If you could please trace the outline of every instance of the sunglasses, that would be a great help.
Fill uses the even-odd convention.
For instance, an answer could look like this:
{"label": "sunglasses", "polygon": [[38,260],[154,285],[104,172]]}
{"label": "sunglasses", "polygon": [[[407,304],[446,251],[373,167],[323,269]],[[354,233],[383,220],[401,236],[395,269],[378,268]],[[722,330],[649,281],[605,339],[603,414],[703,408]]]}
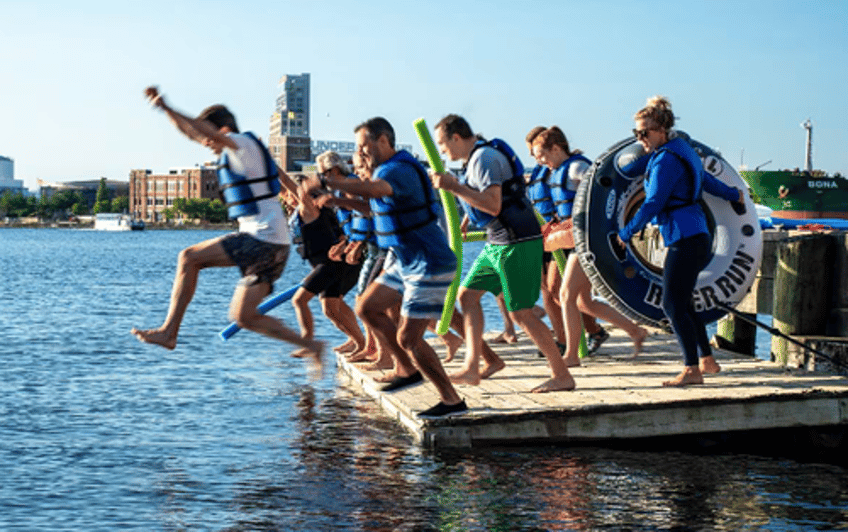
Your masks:
{"label": "sunglasses", "polygon": [[632,131],[637,140],[641,140],[647,138],[649,134],[650,131],[657,130],[654,128],[647,128],[643,129],[633,129]]}

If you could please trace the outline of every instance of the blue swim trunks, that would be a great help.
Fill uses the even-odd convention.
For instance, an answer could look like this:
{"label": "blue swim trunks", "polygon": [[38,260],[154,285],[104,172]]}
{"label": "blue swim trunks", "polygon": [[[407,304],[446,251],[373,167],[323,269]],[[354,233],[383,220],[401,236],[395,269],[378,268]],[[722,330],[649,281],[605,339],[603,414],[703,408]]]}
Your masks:
{"label": "blue swim trunks", "polygon": [[422,274],[409,274],[404,272],[402,267],[393,252],[389,252],[384,264],[384,272],[375,282],[379,283],[397,291],[402,294],[401,314],[406,317],[414,319],[434,319],[438,320],[441,316],[447,293],[455,275],[455,270],[451,269],[442,273]]}

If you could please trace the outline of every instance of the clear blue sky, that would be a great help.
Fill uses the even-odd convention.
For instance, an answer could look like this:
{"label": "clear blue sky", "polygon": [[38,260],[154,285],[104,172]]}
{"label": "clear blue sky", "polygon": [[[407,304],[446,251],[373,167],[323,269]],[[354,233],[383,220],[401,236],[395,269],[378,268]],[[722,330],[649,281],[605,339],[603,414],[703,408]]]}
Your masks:
{"label": "clear blue sky", "polygon": [[535,125],[560,125],[574,145],[593,157],[631,132],[633,113],[654,93],[670,97],[681,129],[721,151],[735,167],[743,160],[751,168],[772,159],[771,169],[804,165],[804,131],[798,125],[809,116],[814,122],[814,165],[819,168],[848,175],[848,0],[791,1],[573,1],[569,0],[511,1],[300,1],[149,1],[143,2],[6,0],[0,34],[0,117],[0,154],[15,158],[15,177],[34,189],[36,180],[59,181],[99,178],[126,180],[131,168],[149,168],[156,172],[210,160],[208,151],[182,138],[162,115],[150,109],[141,96],[144,86],[157,83],[172,105],[192,115],[211,103],[226,103],[236,114],[241,127],[266,137],[281,75],[312,73],[312,138],[332,140],[352,139],[352,127],[370,116],[383,115],[394,124],[400,142],[418,145],[410,122],[422,116],[432,125],[450,111],[464,115],[477,132],[506,139],[522,152],[524,134]]}

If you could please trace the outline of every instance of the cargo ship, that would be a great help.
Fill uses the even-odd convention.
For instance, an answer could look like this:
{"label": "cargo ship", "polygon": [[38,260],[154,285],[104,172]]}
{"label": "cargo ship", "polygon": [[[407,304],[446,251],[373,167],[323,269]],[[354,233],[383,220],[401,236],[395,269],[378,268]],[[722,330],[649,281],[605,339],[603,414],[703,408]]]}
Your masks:
{"label": "cargo ship", "polygon": [[791,219],[830,219],[835,218],[848,219],[848,179],[839,174],[829,175],[824,171],[812,169],[812,123],[808,120],[801,124],[807,131],[806,162],[805,169],[768,171],[752,170],[740,170],[739,174],[746,181],[758,203],[772,209],[772,216],[776,218]]}

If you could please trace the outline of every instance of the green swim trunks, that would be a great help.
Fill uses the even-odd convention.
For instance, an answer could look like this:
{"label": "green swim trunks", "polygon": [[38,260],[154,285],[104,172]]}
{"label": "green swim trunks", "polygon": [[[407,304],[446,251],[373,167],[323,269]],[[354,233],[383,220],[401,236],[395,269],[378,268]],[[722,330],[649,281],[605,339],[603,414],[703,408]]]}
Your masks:
{"label": "green swim trunks", "polygon": [[488,291],[495,295],[503,292],[506,307],[510,312],[533,307],[539,298],[541,287],[541,278],[543,251],[543,240],[539,238],[514,244],[502,245],[494,245],[487,243],[472,265],[470,270],[463,281],[462,286],[470,289]]}

